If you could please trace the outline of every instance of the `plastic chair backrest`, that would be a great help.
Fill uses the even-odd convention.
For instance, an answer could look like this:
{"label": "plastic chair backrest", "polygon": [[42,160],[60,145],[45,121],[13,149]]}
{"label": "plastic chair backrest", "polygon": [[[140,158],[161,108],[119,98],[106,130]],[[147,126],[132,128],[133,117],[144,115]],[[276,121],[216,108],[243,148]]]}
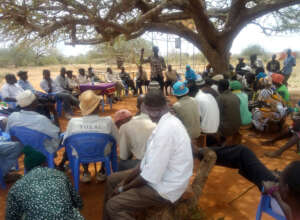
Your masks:
{"label": "plastic chair backrest", "polygon": [[2,172],[1,168],[0,171],[0,187],[4,189],[6,188],[6,186]]}
{"label": "plastic chair backrest", "polygon": [[11,136],[15,136],[24,146],[27,145],[29,145],[46,156],[50,153],[45,149],[44,145],[44,142],[51,139],[52,138],[47,135],[42,133],[35,130],[30,129],[25,127],[19,126],[14,127],[10,128],[9,132]]}
{"label": "plastic chair backrest", "polygon": [[81,162],[95,162],[101,160],[104,156],[105,158],[104,150],[105,152],[105,147],[110,143],[112,144],[111,153],[115,153],[116,149],[116,141],[111,135],[99,133],[81,133],[79,134],[75,134],[68,137],[67,138],[64,142],[64,144],[69,155],[73,154],[72,153],[72,147],[76,150]]}
{"label": "plastic chair backrest", "polygon": [[286,220],[286,218],[285,217],[278,214],[273,211],[271,207],[271,197],[268,195],[262,195],[260,203],[257,210],[256,216],[256,220],[260,220],[261,218],[262,212],[264,212],[268,214],[277,220]]}

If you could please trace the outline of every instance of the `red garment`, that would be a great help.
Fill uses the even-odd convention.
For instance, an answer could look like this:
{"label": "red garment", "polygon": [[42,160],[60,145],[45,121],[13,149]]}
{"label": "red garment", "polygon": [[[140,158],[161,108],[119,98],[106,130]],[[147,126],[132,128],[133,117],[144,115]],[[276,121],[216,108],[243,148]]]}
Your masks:
{"label": "red garment", "polygon": [[282,74],[274,73],[273,73],[271,77],[272,77],[272,82],[275,83],[282,84],[284,80],[284,76]]}

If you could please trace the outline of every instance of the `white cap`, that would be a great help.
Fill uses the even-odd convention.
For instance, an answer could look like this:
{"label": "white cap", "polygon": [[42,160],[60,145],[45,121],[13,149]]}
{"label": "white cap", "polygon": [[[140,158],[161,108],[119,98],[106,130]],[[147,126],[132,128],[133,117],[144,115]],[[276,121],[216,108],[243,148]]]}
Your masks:
{"label": "white cap", "polygon": [[17,102],[17,106],[18,105],[23,108],[24,107],[26,107],[33,103],[36,99],[36,96],[32,93],[33,92],[29,90],[25,90],[25,91],[21,93],[16,97]]}

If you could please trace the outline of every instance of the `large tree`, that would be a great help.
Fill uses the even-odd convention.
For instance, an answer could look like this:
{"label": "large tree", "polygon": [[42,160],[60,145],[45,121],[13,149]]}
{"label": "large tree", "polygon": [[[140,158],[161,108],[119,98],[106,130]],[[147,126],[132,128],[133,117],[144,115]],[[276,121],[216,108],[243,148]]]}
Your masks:
{"label": "large tree", "polygon": [[[218,73],[224,73],[228,70],[229,53],[233,40],[246,25],[253,22],[261,27],[266,32],[273,30],[277,31],[294,30],[299,29],[300,17],[300,0],[14,0],[0,0],[0,29],[3,35],[10,38],[23,39],[30,39],[40,37],[53,38],[66,41],[71,44],[98,44],[109,41],[119,36],[123,36],[127,39],[132,39],[140,36],[147,31],[157,31],[179,35],[192,43],[199,48]],[[257,19],[266,15],[273,15],[268,20],[268,27]]]}

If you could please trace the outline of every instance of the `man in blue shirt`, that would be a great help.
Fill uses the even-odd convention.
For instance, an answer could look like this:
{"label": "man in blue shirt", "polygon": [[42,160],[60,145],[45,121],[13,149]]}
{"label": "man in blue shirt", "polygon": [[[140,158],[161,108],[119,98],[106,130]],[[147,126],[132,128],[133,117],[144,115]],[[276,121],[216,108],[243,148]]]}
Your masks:
{"label": "man in blue shirt", "polygon": [[23,88],[23,90],[31,90],[34,94],[35,90],[31,84],[32,83],[28,82],[28,75],[26,71],[19,71],[18,74],[17,74],[20,79],[19,79],[18,83],[21,88]]}
{"label": "man in blue shirt", "polygon": [[287,82],[289,78],[290,77],[294,66],[296,66],[296,61],[294,56],[292,56],[292,52],[291,49],[288,49],[287,52],[287,57],[284,61],[284,66],[281,72],[282,72],[282,73],[285,77],[284,84],[287,85]]}

